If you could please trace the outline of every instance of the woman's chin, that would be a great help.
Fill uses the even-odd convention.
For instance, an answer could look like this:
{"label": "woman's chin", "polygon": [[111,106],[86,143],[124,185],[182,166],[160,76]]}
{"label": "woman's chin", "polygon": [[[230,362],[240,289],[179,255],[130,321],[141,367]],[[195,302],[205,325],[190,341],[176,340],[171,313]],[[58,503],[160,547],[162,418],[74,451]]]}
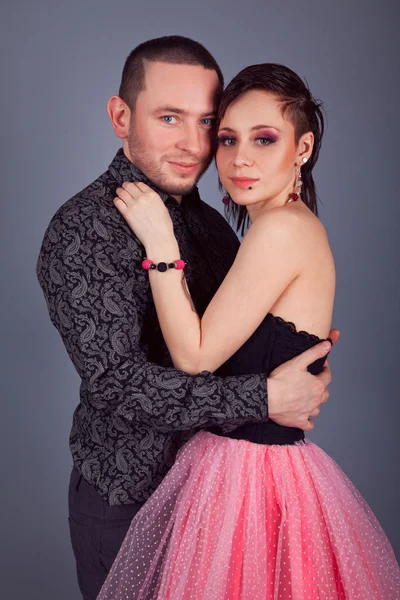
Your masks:
{"label": "woman's chin", "polygon": [[247,206],[249,203],[240,198],[235,198],[231,196],[232,201],[235,205],[240,206]]}
{"label": "woman's chin", "polygon": [[238,194],[236,193],[235,195],[231,195],[231,198],[234,203],[239,206],[250,206],[259,202],[262,201],[260,198],[253,198],[255,197],[250,198],[249,196],[246,197],[242,194]]}

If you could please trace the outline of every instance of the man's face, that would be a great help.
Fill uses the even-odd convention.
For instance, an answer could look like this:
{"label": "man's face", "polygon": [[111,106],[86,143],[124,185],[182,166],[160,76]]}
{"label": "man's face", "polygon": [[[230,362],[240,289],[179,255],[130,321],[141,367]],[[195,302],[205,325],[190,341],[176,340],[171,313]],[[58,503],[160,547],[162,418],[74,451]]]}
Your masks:
{"label": "man's face", "polygon": [[179,196],[186,194],[193,188],[210,163],[212,156],[215,116],[220,88],[217,72],[199,66],[183,65],[145,61],[145,89],[139,93],[135,106],[132,112],[127,143],[131,161],[158,187],[169,194]]}

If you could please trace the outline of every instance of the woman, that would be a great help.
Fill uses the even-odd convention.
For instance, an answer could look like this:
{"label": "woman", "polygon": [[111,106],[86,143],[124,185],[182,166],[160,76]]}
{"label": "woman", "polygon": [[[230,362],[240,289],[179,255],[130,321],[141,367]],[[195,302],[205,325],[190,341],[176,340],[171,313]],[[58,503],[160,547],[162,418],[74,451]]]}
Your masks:
{"label": "woman", "polygon": [[[98,599],[251,600],[288,599],[299,600],[368,599],[393,600],[400,597],[400,572],[388,540],[366,503],[336,463],[314,444],[305,440],[303,430],[284,427],[271,421],[244,425],[224,436],[215,432],[199,432],[179,453],[174,467],[134,520]],[[200,321],[193,307],[183,274],[184,258],[180,256],[168,211],[157,194],[142,184],[123,184],[114,203],[144,245],[147,257],[142,266],[147,269],[162,331],[175,366],[190,373],[215,370],[229,358],[231,373],[269,372],[327,336],[331,323],[335,282],[334,265],[325,230],[318,219],[312,171],[318,157],[323,130],[323,114],[299,76],[281,65],[265,64],[246,68],[225,89],[220,108],[216,161],[221,182],[228,192],[224,202],[244,233],[248,216],[251,223],[232,268]],[[310,369],[315,373],[322,369],[322,360]]]}

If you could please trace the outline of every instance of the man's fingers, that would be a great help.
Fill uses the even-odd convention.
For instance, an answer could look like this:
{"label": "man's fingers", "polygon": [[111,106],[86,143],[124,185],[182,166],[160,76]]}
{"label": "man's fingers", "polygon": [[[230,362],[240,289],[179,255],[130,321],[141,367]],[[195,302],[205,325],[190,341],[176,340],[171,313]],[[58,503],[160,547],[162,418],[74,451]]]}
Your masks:
{"label": "man's fingers", "polygon": [[317,379],[323,384],[325,389],[331,382],[332,376],[332,374],[329,365],[323,367],[322,371],[317,375],[314,377]]}
{"label": "man's fingers", "polygon": [[297,363],[302,370],[306,370],[308,366],[317,360],[327,355],[331,348],[331,344],[327,341],[324,341],[307,350],[300,355],[295,359]]}
{"label": "man's fingers", "polygon": [[307,432],[311,431],[314,427],[315,426],[313,420],[310,418],[309,418],[303,423],[304,424],[300,426],[301,428],[302,429]]}
{"label": "man's fingers", "polygon": [[332,340],[332,344],[335,345],[339,339],[340,337],[340,330],[338,329],[331,329],[331,330],[328,337]]}
{"label": "man's fingers", "polygon": [[323,394],[322,397],[321,403],[324,403],[328,401],[330,393],[329,395],[329,393],[328,389],[326,389]]}

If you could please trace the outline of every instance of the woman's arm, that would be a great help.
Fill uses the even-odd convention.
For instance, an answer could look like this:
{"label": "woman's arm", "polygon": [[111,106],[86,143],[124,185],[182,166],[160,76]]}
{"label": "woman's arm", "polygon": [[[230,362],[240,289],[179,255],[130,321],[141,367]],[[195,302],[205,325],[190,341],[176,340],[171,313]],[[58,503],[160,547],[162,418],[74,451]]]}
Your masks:
{"label": "woman's arm", "polygon": [[[251,226],[242,243],[234,263],[201,320],[194,309],[183,272],[173,269],[161,273],[156,270],[149,270],[149,276],[156,309],[164,338],[176,368],[194,374],[205,370],[213,372],[231,356],[252,334],[281,295],[300,273],[303,258],[304,230],[301,218],[288,207],[271,210],[260,218]],[[115,202],[122,215],[145,246],[147,258],[155,262],[172,262],[180,258],[179,250],[168,211],[158,195],[143,184],[124,184],[124,188],[117,191],[119,197]],[[303,234],[303,244],[299,243]]]}
{"label": "woman's arm", "polygon": [[[213,372],[240,348],[252,334],[284,291],[300,273],[302,258],[298,242],[298,220],[285,209],[277,209],[260,218],[253,224],[244,238],[234,263],[201,320],[194,309],[183,272],[172,269],[165,273],[149,271],[152,292],[162,332],[175,366],[189,373],[198,373],[204,370]],[[158,240],[146,242],[146,256],[156,263],[163,261],[172,261],[180,258],[177,243],[174,239]]]}

